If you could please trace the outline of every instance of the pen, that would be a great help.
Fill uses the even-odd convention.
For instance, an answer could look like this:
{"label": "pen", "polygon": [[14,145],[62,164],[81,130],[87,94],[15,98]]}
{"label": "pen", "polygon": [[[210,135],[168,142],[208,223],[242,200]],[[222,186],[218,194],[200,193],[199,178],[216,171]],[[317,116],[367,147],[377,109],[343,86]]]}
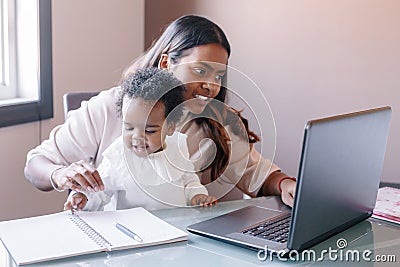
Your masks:
{"label": "pen", "polygon": [[129,229],[122,225],[118,223],[114,223],[115,227],[122,232],[128,236],[139,242],[143,242],[143,239],[138,235]]}

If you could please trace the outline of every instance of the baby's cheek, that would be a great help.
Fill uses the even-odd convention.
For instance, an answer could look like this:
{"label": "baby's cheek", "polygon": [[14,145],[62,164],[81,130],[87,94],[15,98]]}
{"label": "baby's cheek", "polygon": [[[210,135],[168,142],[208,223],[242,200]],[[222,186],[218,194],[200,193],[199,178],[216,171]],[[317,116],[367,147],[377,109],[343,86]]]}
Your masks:
{"label": "baby's cheek", "polygon": [[123,137],[123,141],[125,146],[129,148],[131,147],[131,139],[130,135],[126,134],[124,134]]}

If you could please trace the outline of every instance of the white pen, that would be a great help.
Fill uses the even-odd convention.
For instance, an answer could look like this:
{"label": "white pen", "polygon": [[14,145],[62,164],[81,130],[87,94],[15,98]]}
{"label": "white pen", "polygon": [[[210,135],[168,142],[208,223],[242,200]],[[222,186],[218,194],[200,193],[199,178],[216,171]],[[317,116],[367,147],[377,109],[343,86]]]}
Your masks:
{"label": "white pen", "polygon": [[115,227],[122,232],[128,236],[139,242],[143,242],[143,239],[138,235],[129,229],[119,223],[114,223]]}

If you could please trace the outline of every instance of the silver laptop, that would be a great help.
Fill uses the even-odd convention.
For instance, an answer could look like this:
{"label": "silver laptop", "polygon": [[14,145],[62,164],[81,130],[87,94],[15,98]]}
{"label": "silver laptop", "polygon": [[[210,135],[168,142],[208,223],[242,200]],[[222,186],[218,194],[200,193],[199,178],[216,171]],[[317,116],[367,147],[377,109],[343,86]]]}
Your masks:
{"label": "silver laptop", "polygon": [[301,251],[314,245],[370,217],[374,208],[384,159],[391,115],[391,107],[383,107],[374,109],[320,119],[312,120],[306,124],[296,190],[294,205],[291,211],[282,212],[258,206],[249,206],[215,218],[188,226],[187,230],[192,233],[250,248],[263,250],[267,248],[269,252],[288,252],[292,250]]}

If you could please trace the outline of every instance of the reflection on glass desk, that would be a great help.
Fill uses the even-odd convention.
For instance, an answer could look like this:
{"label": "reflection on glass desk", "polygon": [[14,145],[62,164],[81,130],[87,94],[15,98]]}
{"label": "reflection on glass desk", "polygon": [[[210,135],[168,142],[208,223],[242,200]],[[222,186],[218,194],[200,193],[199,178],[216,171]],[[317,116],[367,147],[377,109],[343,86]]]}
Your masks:
{"label": "reflection on glass desk", "polygon": [[[266,258],[262,251],[256,251],[232,245],[200,236],[189,234],[188,241],[158,246],[106,253],[105,252],[29,265],[30,266],[74,266],[78,267],[101,266],[188,266],[192,267],[199,266],[264,266],[268,265],[285,266],[291,265],[302,266],[397,266],[400,261],[400,226],[373,219],[369,219],[356,225],[341,233],[311,248],[316,258],[299,257],[297,261],[281,261],[277,258]],[[263,197],[259,198],[224,202],[212,207],[200,208],[177,208],[157,211],[152,213],[184,231],[188,225],[198,222],[250,205],[258,205],[273,209],[283,210],[288,209],[277,197]],[[1,243],[0,248],[0,266],[10,267],[16,265]],[[344,246],[341,255],[338,246]]]}

